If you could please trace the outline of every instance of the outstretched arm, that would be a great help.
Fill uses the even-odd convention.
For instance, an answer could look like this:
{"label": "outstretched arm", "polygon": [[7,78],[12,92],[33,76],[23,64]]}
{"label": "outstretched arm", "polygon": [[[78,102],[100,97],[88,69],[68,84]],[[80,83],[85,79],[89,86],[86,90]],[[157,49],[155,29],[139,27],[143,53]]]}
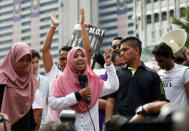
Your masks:
{"label": "outstretched arm", "polygon": [[57,13],[53,12],[51,14],[51,19],[52,23],[50,24],[52,24],[46,37],[42,51],[43,59],[43,63],[45,70],[46,73],[50,72],[51,69],[53,65],[52,55],[51,57],[50,50],[51,46],[54,33],[57,26],[59,25],[60,21],[59,22],[56,18],[56,14]]}
{"label": "outstretched arm", "polygon": [[88,34],[85,28],[86,25],[84,23],[84,10],[82,7],[80,10],[81,19],[80,24],[81,26],[82,36],[84,47],[86,54],[88,62],[89,66],[90,65],[91,59],[91,47],[89,39]]}
{"label": "outstretched arm", "polygon": [[[144,105],[143,106],[144,109],[147,113],[152,114],[150,113],[155,113],[160,112],[161,107],[167,104],[171,104],[169,102],[165,101],[153,101],[155,102],[148,103]],[[131,120],[130,121],[130,122],[134,122],[139,121],[145,118],[142,114],[135,114],[137,115],[133,116]]]}

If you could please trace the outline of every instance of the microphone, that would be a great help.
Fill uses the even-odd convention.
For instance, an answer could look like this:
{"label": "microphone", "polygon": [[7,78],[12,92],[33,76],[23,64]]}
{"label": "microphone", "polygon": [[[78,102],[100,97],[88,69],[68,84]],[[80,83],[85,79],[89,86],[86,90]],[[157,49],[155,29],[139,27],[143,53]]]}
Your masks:
{"label": "microphone", "polygon": [[[85,88],[88,87],[88,79],[87,75],[80,75],[79,73],[78,78],[78,79],[80,83],[81,88]],[[86,97],[86,98],[85,102],[89,105],[91,102],[90,97]]]}

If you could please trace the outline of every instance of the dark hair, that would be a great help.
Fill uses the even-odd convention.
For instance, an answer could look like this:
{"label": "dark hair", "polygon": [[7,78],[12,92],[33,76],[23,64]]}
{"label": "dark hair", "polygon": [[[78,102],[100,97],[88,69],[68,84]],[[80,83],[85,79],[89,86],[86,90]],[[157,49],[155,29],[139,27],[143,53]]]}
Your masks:
{"label": "dark hair", "polygon": [[114,63],[116,59],[116,56],[120,56],[120,52],[118,51],[113,51],[112,54],[112,63]]}
{"label": "dark hair", "polygon": [[189,67],[189,61],[187,60],[183,62],[183,65]]}
{"label": "dark hair", "polygon": [[123,38],[118,36],[116,37],[114,37],[113,40],[122,40]]}
{"label": "dark hair", "polygon": [[38,59],[40,59],[40,55],[39,52],[35,51],[37,50],[32,49],[32,58],[38,57]]}
{"label": "dark hair", "polygon": [[171,47],[170,47],[165,43],[163,42],[158,45],[156,46],[155,47],[152,52],[152,54],[154,54],[156,56],[162,56],[167,58],[168,57],[172,57],[173,59],[173,49],[172,51]]}
{"label": "dark hair", "polygon": [[132,47],[133,48],[139,48],[139,55],[141,55],[142,51],[142,46],[141,48],[142,44],[142,43],[138,38],[130,36],[131,37],[124,38],[126,39],[121,40],[120,45],[124,43],[126,43]]}
{"label": "dark hair", "polygon": [[67,123],[65,124],[58,120],[59,121],[52,121],[45,124],[39,131],[75,131],[73,126],[71,126],[68,124]]}
{"label": "dark hair", "polygon": [[63,51],[68,51],[68,52],[73,48],[70,46],[62,46],[59,50],[59,54],[60,56],[60,52]]}

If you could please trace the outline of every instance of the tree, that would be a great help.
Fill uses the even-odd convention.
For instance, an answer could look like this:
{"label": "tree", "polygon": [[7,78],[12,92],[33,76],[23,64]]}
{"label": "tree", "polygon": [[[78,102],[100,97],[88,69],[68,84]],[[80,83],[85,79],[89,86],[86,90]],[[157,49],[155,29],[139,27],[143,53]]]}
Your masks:
{"label": "tree", "polygon": [[[184,18],[183,20],[180,20],[176,18],[173,18],[172,22],[174,22],[172,23],[178,25],[178,26],[186,31],[187,35],[189,35],[189,8],[184,8],[186,9],[181,10],[181,13]],[[189,48],[189,37],[187,37],[187,42],[186,40],[185,46]]]}

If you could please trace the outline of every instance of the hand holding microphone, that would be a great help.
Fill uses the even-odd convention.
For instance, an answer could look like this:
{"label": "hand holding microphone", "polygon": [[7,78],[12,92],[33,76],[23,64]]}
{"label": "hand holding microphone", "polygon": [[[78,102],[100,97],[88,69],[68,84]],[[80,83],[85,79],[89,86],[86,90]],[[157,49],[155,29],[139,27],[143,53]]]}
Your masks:
{"label": "hand holding microphone", "polygon": [[80,95],[81,95],[82,99],[86,99],[86,98],[91,96],[91,93],[90,88],[86,87],[88,88],[84,88],[79,91]]}
{"label": "hand holding microphone", "polygon": [[87,104],[90,104],[91,103],[90,99],[91,93],[90,88],[88,88],[88,77],[85,75],[80,75],[79,73],[78,78],[79,82],[81,87],[82,88],[79,92],[82,98],[84,98]]}

